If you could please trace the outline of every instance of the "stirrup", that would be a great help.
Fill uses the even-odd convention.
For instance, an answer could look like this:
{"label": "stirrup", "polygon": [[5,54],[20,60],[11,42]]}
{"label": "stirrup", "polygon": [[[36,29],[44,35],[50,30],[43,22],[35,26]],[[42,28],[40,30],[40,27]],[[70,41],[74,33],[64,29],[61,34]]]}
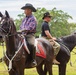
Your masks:
{"label": "stirrup", "polygon": [[33,60],[32,63],[32,67],[36,67],[37,65],[37,64],[36,60]]}

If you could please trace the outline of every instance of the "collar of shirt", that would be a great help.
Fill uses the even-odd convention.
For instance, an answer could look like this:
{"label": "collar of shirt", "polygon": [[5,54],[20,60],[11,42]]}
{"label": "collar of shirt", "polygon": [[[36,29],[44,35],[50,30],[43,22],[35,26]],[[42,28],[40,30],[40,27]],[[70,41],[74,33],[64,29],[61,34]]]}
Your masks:
{"label": "collar of shirt", "polygon": [[47,23],[49,22],[45,21],[43,21]]}
{"label": "collar of shirt", "polygon": [[28,16],[26,14],[26,18],[29,18],[33,16],[32,14]]}

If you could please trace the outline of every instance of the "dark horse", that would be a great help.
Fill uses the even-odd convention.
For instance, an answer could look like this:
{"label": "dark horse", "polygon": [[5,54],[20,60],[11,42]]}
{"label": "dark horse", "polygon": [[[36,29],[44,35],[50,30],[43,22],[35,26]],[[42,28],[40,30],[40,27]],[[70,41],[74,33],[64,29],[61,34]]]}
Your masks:
{"label": "dark horse", "polygon": [[[27,68],[31,68],[31,64],[30,60],[31,56],[29,59],[30,54],[28,54],[28,53],[24,48],[21,40],[22,40],[21,36],[22,38],[21,34],[19,34],[16,30],[16,28],[13,21],[10,17],[7,11],[5,11],[5,16],[2,15],[2,13],[0,13],[1,20],[0,29],[0,35],[2,35],[5,41],[6,45],[6,52],[4,58],[4,60],[6,64],[8,67],[9,71],[9,75],[24,75],[24,69]],[[37,41],[43,46],[45,54],[46,54],[46,58],[41,58],[43,57],[36,56],[37,65],[36,67],[37,71],[39,74],[40,75],[45,75],[45,72],[43,70],[43,65],[44,63],[47,67],[47,69],[49,73],[49,75],[52,75],[52,63],[54,54],[53,49],[49,42],[46,40],[42,38],[38,38]]]}
{"label": "dark horse", "polygon": [[[63,37],[58,39],[57,41],[61,46],[60,50],[56,58],[60,63],[58,66],[59,68],[59,75],[66,75],[66,68],[67,64],[69,61],[71,54],[70,54],[73,49],[76,45],[76,33],[66,36]],[[47,70],[45,65],[45,70],[47,74]]]}

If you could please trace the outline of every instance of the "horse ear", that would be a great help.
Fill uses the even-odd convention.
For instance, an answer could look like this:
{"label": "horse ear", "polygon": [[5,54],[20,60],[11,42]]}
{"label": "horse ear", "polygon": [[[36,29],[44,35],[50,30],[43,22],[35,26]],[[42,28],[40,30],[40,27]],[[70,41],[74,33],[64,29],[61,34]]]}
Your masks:
{"label": "horse ear", "polygon": [[0,11],[0,17],[3,17],[3,15]]}
{"label": "horse ear", "polygon": [[6,18],[10,18],[9,14],[5,9],[5,12]]}

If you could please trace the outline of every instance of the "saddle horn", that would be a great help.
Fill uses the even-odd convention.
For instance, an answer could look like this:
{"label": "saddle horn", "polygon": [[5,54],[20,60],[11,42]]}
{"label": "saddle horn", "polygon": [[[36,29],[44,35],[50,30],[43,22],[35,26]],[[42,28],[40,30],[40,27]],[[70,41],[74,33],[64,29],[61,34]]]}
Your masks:
{"label": "saddle horn", "polygon": [[10,18],[9,14],[5,9],[5,12],[6,18]]}

